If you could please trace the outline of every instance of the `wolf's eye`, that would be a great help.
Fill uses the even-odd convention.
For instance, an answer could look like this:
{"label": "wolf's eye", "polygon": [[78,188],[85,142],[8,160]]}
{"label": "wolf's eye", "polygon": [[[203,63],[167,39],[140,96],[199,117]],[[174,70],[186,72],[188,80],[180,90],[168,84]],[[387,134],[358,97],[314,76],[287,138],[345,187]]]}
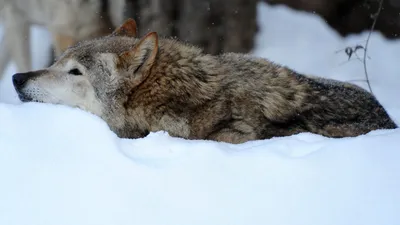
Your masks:
{"label": "wolf's eye", "polygon": [[72,69],[67,73],[74,75],[81,75],[83,74],[79,71],[81,70],[74,68],[76,69]]}

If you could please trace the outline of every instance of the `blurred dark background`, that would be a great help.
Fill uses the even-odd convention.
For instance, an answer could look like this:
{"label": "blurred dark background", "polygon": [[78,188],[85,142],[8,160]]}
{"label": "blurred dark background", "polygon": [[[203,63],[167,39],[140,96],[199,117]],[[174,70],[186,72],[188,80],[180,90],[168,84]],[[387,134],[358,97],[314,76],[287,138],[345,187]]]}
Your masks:
{"label": "blurred dark background", "polygon": [[[373,22],[373,16],[378,11],[379,0],[127,0],[127,4],[124,17],[132,17],[137,21],[140,36],[149,31],[157,31],[161,36],[175,37],[202,47],[209,53],[217,54],[223,51],[236,52],[248,52],[253,48],[255,35],[257,31],[256,11],[257,3],[261,1],[274,5],[284,4],[294,9],[318,14],[333,28],[343,36],[369,30]],[[374,29],[379,31],[389,39],[400,38],[400,0],[384,0],[382,10]]]}

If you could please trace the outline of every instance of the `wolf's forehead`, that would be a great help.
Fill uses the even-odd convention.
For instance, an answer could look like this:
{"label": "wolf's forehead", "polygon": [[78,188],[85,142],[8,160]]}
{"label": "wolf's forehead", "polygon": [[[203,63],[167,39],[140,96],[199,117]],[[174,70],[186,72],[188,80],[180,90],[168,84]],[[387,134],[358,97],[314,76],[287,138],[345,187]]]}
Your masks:
{"label": "wolf's forehead", "polygon": [[79,55],[92,55],[96,53],[111,53],[120,54],[133,48],[134,46],[137,42],[137,40],[133,38],[121,37],[104,37],[106,38],[97,39],[83,42],[77,45],[72,48],[72,52]]}
{"label": "wolf's forehead", "polygon": [[90,67],[96,64],[97,57],[102,56],[99,54],[104,53],[121,54],[132,49],[134,47],[138,40],[133,38],[123,37],[105,37],[107,38],[96,39],[82,42],[78,44],[67,49],[59,59],[57,60],[56,65],[61,65],[64,67],[73,67],[77,63],[89,68]]}

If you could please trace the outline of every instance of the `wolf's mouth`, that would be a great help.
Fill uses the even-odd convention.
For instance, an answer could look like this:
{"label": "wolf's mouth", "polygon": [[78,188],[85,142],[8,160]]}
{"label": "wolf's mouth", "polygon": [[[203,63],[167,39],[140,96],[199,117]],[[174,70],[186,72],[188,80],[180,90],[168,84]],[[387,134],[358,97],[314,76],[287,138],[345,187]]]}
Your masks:
{"label": "wolf's mouth", "polygon": [[20,92],[21,91],[17,91],[18,97],[22,102],[43,102],[41,101],[34,99],[31,97],[25,94]]}
{"label": "wolf's mouth", "polygon": [[24,102],[30,102],[34,100],[30,97],[19,92],[18,91],[18,96],[21,101]]}

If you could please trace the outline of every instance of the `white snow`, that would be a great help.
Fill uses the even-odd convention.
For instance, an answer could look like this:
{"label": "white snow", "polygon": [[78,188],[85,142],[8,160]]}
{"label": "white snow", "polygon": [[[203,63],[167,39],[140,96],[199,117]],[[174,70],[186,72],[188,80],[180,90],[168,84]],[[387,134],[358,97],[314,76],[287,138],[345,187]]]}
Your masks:
{"label": "white snow", "polygon": [[[0,84],[0,203],[0,225],[124,225],[129,224],[152,225],[238,224],[311,225],[395,225],[400,224],[400,129],[374,131],[366,135],[353,138],[333,139],[307,133],[281,138],[249,142],[241,145],[234,145],[209,141],[190,141],[170,137],[164,132],[152,133],[145,138],[132,140],[118,138],[101,119],[83,111],[63,106],[36,103],[16,104],[16,96],[12,89],[10,78],[16,68],[10,68]],[[364,79],[362,64],[355,60],[346,63],[347,57],[343,52],[334,53],[345,47],[364,43],[367,33],[342,39],[315,15],[297,12],[281,6],[271,7],[261,3],[259,7],[260,32],[254,54],[266,57],[304,73],[344,80]],[[396,121],[400,122],[400,104],[398,100],[400,83],[399,75],[400,41],[388,41],[378,34],[373,34],[370,43],[368,66],[374,93]],[[40,43],[41,48],[35,48],[35,68],[40,68],[46,61],[42,55],[48,53],[48,45]],[[34,37],[34,44],[49,38],[45,31]]]}

